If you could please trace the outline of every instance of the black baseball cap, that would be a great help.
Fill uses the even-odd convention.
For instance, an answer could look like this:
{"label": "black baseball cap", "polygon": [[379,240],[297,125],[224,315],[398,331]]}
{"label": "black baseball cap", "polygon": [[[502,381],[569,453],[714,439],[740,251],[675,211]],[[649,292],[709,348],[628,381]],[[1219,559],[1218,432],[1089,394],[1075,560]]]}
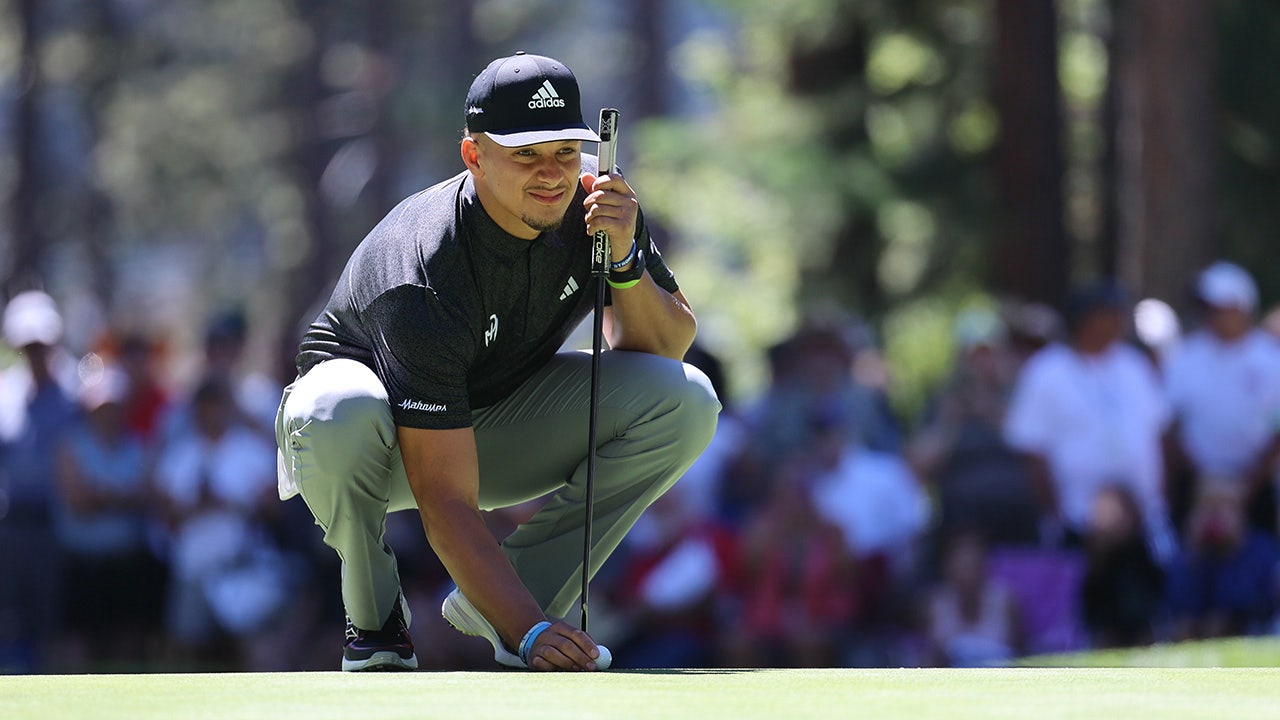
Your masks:
{"label": "black baseball cap", "polygon": [[519,52],[514,55],[494,60],[474,80],[467,95],[465,107],[466,128],[472,132],[483,132],[501,146],[514,147],[561,140],[601,141],[582,119],[579,88],[575,76],[563,63],[548,57]]}

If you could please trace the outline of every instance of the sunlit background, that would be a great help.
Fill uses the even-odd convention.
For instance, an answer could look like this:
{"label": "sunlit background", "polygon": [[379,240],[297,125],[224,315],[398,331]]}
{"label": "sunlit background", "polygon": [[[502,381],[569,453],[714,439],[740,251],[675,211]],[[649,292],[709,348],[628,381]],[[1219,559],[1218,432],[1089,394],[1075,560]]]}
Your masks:
{"label": "sunlit background", "polygon": [[[1215,256],[1236,259],[1255,273],[1268,300],[1280,291],[1275,245],[1279,106],[1275,76],[1280,9],[1262,0],[1139,2],[1120,0],[805,0],[646,0],[639,2],[512,0],[393,2],[249,0],[8,0],[0,3],[0,276],[7,296],[32,285],[46,288],[69,308],[71,342],[85,348],[108,327],[131,327],[161,336],[177,351],[192,346],[210,314],[237,305],[252,314],[252,355],[264,370],[282,373],[299,328],[351,248],[396,200],[460,169],[455,147],[466,86],[488,59],[520,49],[559,56],[578,72],[590,122],[601,105],[622,110],[622,159],[702,320],[702,340],[730,363],[734,393],[750,394],[765,378],[760,350],[788,333],[808,312],[849,313],[864,321],[889,354],[896,404],[909,414],[948,363],[950,319],[962,308],[1014,298],[1058,302],[1071,280],[1117,273],[1138,292],[1183,308],[1191,273]],[[172,372],[183,378],[182,353],[174,352]]]}
{"label": "sunlit background", "polygon": [[[577,73],[589,124],[604,106],[621,110],[620,165],[638,194],[655,240],[697,313],[703,366],[723,362],[725,408],[712,448],[646,516],[595,583],[593,630],[630,663],[916,665],[942,661],[928,652],[925,616],[953,549],[963,577],[985,577],[983,548],[952,541],[949,511],[973,511],[1010,535],[990,563],[1017,577],[1035,632],[1000,657],[1187,638],[1155,601],[1133,613],[1142,632],[1119,639],[1080,630],[1081,567],[1056,511],[1036,505],[1033,470],[1009,444],[1003,417],[1020,363],[1060,332],[1067,297],[1083,283],[1114,277],[1127,290],[1124,338],[1159,362],[1198,321],[1192,282],[1215,259],[1238,263],[1258,285],[1256,317],[1280,330],[1280,3],[1265,0],[0,0],[0,308],[31,288],[47,292],[57,309],[26,305],[37,336],[60,324],[62,336],[0,346],[0,672],[130,669],[335,669],[342,636],[339,568],[301,501],[277,502],[272,426],[282,387],[293,379],[297,344],[360,239],[402,198],[457,173],[465,91],[491,59],[521,50],[558,57]],[[202,495],[185,509],[165,474],[203,486],[218,472],[248,498],[238,520],[251,547],[213,574],[221,593],[154,578],[147,592],[98,561],[100,533],[64,538],[79,515],[132,513],[132,559],[177,569],[184,511],[222,513],[221,498]],[[67,396],[108,437],[122,425],[100,417],[117,366],[132,374],[113,399],[142,418],[150,445],[131,456],[135,495],[95,505],[52,437],[74,426],[36,402],[28,364],[66,372]],[[487,646],[470,647],[431,610],[451,586],[411,512],[387,518],[424,668],[491,667]],[[773,643],[798,642],[794,658],[752,645],[743,607],[826,559],[815,581],[835,604],[836,621],[799,632],[782,602]],[[1280,635],[1275,500],[1262,493],[1249,509],[1267,516],[1266,612],[1229,631]],[[209,396],[214,429],[258,430],[256,452],[215,453],[199,422]],[[1102,492],[1101,517],[1123,542],[1143,544],[1137,512]],[[206,638],[174,617],[175,599],[204,603]],[[1188,470],[1165,477],[1180,523],[1188,517]],[[527,506],[485,515],[498,538],[521,521]],[[943,482],[944,463],[968,453],[968,468],[971,485]],[[1112,404],[1089,426],[1112,454]],[[96,625],[85,637],[51,632],[62,619]],[[672,655],[701,632],[698,660]],[[55,585],[105,588],[89,600]],[[834,477],[850,480],[821,498],[815,488]],[[902,535],[869,539],[867,529],[887,526]],[[1123,390],[1147,390],[1145,369]],[[216,555],[231,543],[191,543]],[[1094,592],[1104,610],[1123,603]]]}

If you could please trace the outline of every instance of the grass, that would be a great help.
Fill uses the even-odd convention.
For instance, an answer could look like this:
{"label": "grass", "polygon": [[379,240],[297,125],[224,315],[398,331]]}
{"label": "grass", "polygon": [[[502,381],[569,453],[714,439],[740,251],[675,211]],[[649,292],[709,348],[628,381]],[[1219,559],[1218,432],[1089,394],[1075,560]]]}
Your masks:
{"label": "grass", "polygon": [[1019,663],[1024,666],[1057,667],[1121,667],[1144,668],[1228,668],[1251,667],[1280,667],[1280,638],[1232,638],[1231,639],[1183,643],[1125,650],[1102,651],[1067,655],[1051,655],[1029,658]]}
{"label": "grass", "polygon": [[[304,718],[310,720],[377,718],[450,719],[518,718],[533,720],[684,718],[716,720],[871,718],[954,719],[1034,718],[1213,719],[1280,718],[1280,667],[1255,667],[1280,661],[1280,642],[1236,640],[1115,653],[1038,658],[1028,661],[1046,666],[980,670],[894,669],[875,670],[629,671],[574,675],[485,672],[381,674],[308,673],[0,676],[0,718],[31,720],[78,718],[107,720]],[[1169,667],[1176,662],[1239,667]]]}

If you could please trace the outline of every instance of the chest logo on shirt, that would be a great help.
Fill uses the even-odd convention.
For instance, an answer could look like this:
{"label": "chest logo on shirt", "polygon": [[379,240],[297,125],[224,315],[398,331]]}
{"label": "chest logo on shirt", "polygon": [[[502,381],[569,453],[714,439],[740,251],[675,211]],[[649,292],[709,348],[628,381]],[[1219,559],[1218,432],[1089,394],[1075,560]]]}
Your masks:
{"label": "chest logo on shirt", "polygon": [[485,333],[485,346],[488,347],[496,340],[498,332],[499,321],[496,314],[492,314],[489,319],[489,325]]}
{"label": "chest logo on shirt", "polygon": [[398,405],[401,409],[436,413],[439,412],[446,412],[448,408],[445,404],[422,402],[424,401],[405,399]]}
{"label": "chest logo on shirt", "polygon": [[575,279],[571,276],[568,280],[559,298],[560,301],[564,301],[570,297],[579,289],[579,285],[577,284]]}

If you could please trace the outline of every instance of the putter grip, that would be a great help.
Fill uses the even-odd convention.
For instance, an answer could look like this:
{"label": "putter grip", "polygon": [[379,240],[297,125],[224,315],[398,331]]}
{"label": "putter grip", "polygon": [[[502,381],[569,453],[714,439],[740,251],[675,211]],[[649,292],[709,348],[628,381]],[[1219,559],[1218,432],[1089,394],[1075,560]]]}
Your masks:
{"label": "putter grip", "polygon": [[[598,175],[611,174],[616,170],[616,149],[619,115],[619,111],[612,108],[605,108],[600,111],[599,130],[598,134],[601,140],[598,146]],[[610,256],[610,246],[608,234],[604,232],[596,232],[593,238],[591,270],[592,275],[605,278],[609,273]]]}

